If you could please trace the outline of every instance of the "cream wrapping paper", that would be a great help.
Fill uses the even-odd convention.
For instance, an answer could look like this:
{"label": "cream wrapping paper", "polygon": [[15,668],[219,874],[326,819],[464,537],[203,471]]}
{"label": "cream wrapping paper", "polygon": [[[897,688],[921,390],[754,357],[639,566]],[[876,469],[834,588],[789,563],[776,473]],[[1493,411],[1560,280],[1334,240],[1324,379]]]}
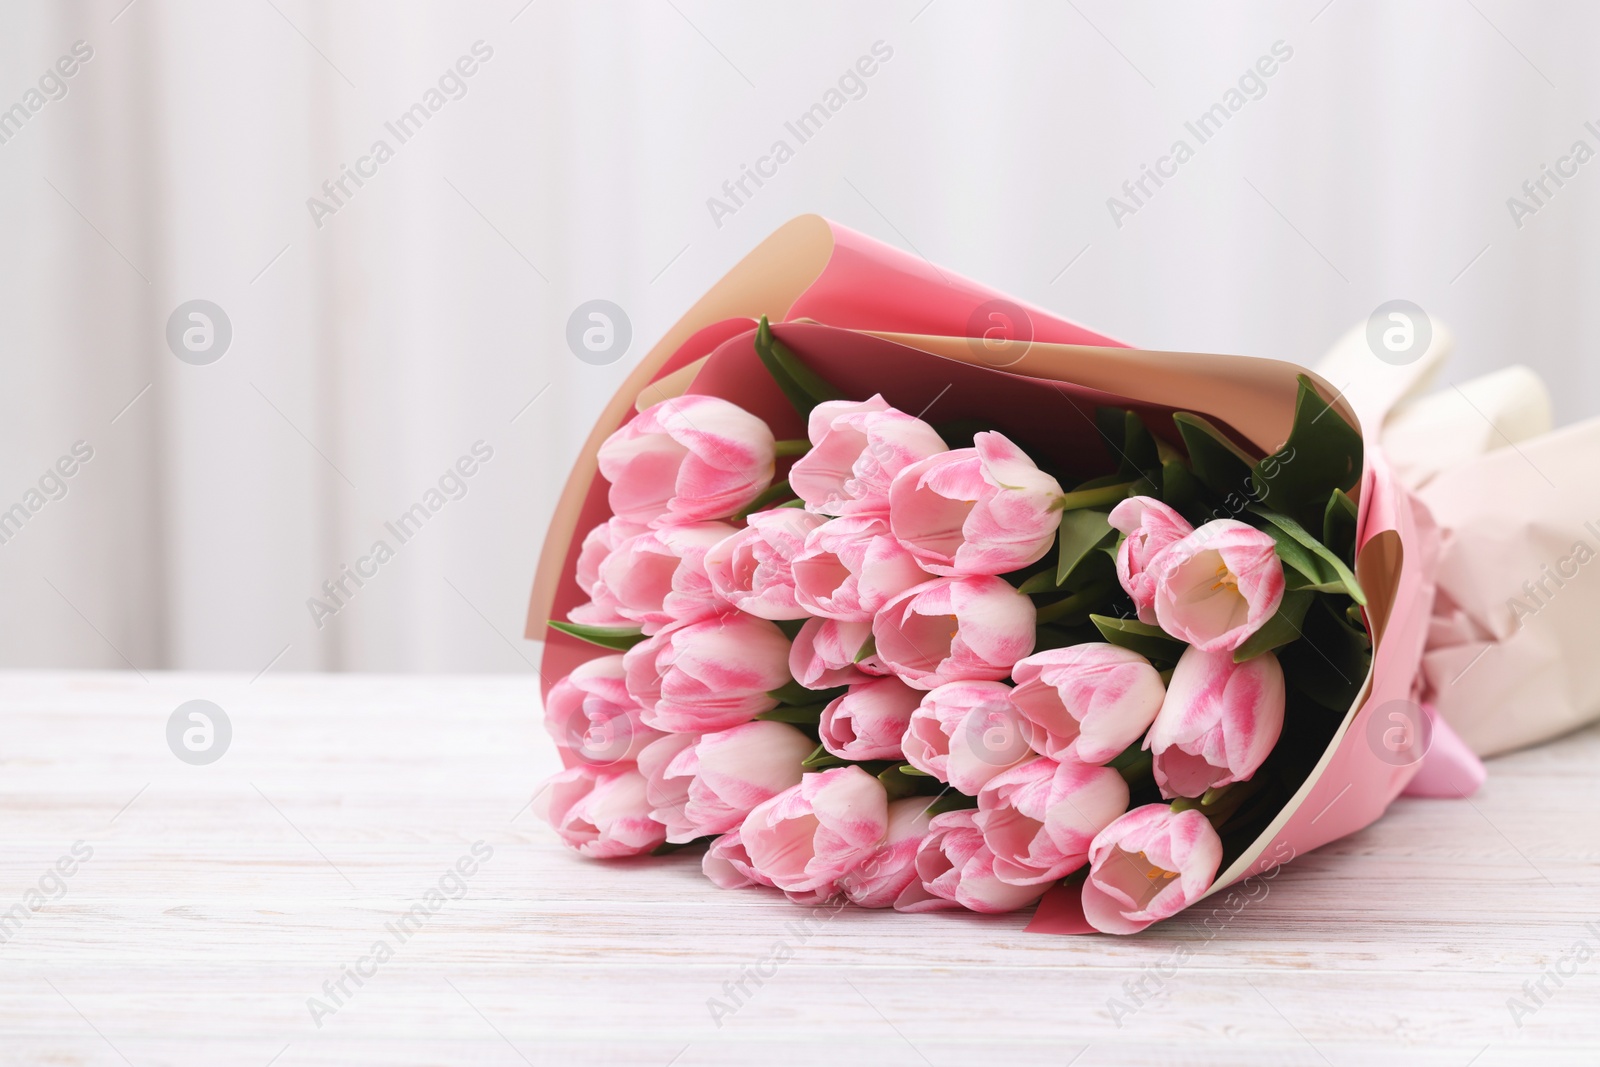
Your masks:
{"label": "cream wrapping paper", "polygon": [[1442,533],[1434,613],[1422,666],[1422,695],[1477,754],[1486,757],[1545,741],[1600,720],[1600,658],[1594,653],[1600,618],[1600,488],[1593,471],[1600,456],[1600,418],[1552,432],[1549,393],[1533,371],[1517,365],[1467,382],[1447,382],[1434,394],[1418,396],[1442,372],[1450,351],[1450,335],[1435,324],[1434,343],[1417,362],[1399,368],[1380,363],[1366,347],[1363,327],[1350,331],[1317,369],[1333,383],[1351,382],[1344,395],[1368,425],[1380,425],[1382,447],[1398,477],[1429,508]]}

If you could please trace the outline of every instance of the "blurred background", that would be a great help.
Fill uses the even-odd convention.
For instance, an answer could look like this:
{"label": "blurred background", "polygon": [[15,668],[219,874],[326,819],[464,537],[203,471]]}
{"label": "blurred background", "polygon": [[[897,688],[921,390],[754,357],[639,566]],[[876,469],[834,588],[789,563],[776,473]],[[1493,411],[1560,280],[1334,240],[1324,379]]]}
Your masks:
{"label": "blurred background", "polygon": [[[1413,301],[1457,334],[1452,382],[1520,361],[1546,377],[1560,424],[1600,411],[1597,215],[1600,197],[1600,72],[1591,61],[1600,7],[1484,0],[1328,0],[1195,6],[1079,0],[1062,4],[937,0],[779,7],[687,0],[320,4],[302,0],[102,0],[5,5],[0,19],[0,667],[531,672],[537,648],[520,637],[529,585],[554,497],[595,413],[639,357],[728,268],[787,218],[814,211],[1127,341],[1149,347],[1245,353],[1308,362],[1389,300]],[[595,299],[620,307],[632,337],[604,360],[580,359],[568,342],[568,319]],[[781,139],[794,150],[762,184],[727,191]],[[387,528],[432,491],[441,504],[402,541]],[[382,539],[394,550],[358,588],[344,575]],[[802,143],[787,126],[820,102],[831,117]]]}

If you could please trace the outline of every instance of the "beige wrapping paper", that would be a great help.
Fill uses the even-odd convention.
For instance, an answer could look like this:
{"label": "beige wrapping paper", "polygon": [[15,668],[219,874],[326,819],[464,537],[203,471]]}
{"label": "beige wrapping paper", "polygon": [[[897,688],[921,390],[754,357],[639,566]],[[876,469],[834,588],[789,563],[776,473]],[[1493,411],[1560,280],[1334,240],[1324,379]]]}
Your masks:
{"label": "beige wrapping paper", "polygon": [[1466,382],[1449,382],[1430,396],[1417,396],[1439,372],[1450,352],[1449,333],[1436,326],[1434,346],[1414,363],[1400,368],[1383,365],[1365,347],[1364,329],[1358,328],[1341,340],[1318,370],[1341,388],[1365,421],[1382,424],[1383,451],[1402,480],[1418,492],[1443,531],[1434,615],[1423,663],[1423,695],[1480,756],[1490,756],[1554,738],[1600,719],[1600,448],[1600,418],[1551,432],[1549,394],[1532,370],[1518,366]]}

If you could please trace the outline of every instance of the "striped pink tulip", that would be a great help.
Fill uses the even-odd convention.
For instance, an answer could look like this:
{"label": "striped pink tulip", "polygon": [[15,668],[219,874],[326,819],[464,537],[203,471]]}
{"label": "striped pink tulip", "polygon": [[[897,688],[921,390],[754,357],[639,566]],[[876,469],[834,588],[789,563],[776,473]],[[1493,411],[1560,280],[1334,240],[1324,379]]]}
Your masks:
{"label": "striped pink tulip", "polygon": [[929,809],[932,797],[910,797],[890,802],[888,809],[888,819],[885,843],[840,881],[839,887],[850,901],[862,907],[875,908],[890,908],[905,890],[917,881],[916,857],[932,818]]}
{"label": "striped pink tulip", "polygon": [[1147,735],[1145,747],[1153,753],[1154,775],[1164,797],[1199,797],[1208,789],[1250,779],[1273,750],[1283,727],[1286,691],[1283,671],[1274,653],[1266,652],[1236,664],[1230,652],[1207,652],[1193,646],[1183,653],[1171,677],[1165,701]]}
{"label": "striped pink tulip", "polygon": [[1181,911],[1211,888],[1222,859],[1222,842],[1212,825],[1197,808],[1174,814],[1166,804],[1151,804],[1136,809],[1117,819],[1097,835],[1089,850],[1090,872],[1081,892],[1085,919],[1099,931],[1114,934],[1131,934]]}
{"label": "striped pink tulip", "polygon": [[790,650],[789,667],[792,677],[804,687],[818,690],[856,684],[865,680],[871,675],[881,675],[888,672],[873,655],[857,661],[861,651],[871,637],[871,624],[822,619],[811,619],[804,623],[794,640]]}
{"label": "striped pink tulip", "polygon": [[793,571],[796,601],[811,615],[849,621],[868,621],[890,598],[932,577],[919,567],[910,552],[892,536],[885,518],[872,516],[847,516],[831,520],[811,531],[801,552],[794,558]]}
{"label": "striped pink tulip", "polygon": [[1129,788],[1118,771],[1071,761],[1060,762],[1041,757],[1008,769],[989,781],[979,794],[975,823],[994,857],[993,872],[998,879],[1016,885],[1039,885],[1053,882],[1075,871],[1086,862],[1090,843],[1100,831],[1128,810]]}
{"label": "striped pink tulip", "polygon": [[999,773],[1034,756],[1022,736],[1022,717],[1011,700],[1012,688],[1001,683],[988,681],[950,682],[927,693],[911,717],[901,744],[908,764],[972,797]]}
{"label": "striped pink tulip", "polygon": [[1031,748],[1055,760],[1072,759],[1091,764],[1106,763],[1142,737],[1161,707],[1166,690],[1159,673],[1145,658],[1130,650],[1106,643],[1085,643],[1036,653],[1017,663],[1012,675],[1017,685],[1011,697],[1024,718],[1023,733]]}
{"label": "striped pink tulip", "polygon": [[820,741],[827,751],[845,760],[860,761],[902,758],[902,738],[924,695],[891,676],[865,680],[829,703],[821,714],[819,725]]}
{"label": "striped pink tulip", "polygon": [[914,688],[928,690],[951,681],[981,679],[996,680],[1007,677],[1016,663],[1034,649],[1036,614],[1031,600],[999,577],[974,575],[957,578],[938,578],[901,593],[879,612],[873,622],[876,654],[883,664]]}
{"label": "striped pink tulip", "polygon": [[624,655],[626,685],[630,694],[645,709],[641,717],[647,726],[667,732],[703,732],[735,726],[777,706],[777,700],[768,694],[788,683],[789,641],[774,623],[741,613],[729,613],[706,620],[668,628],[629,649]]}
{"label": "striped pink tulip", "polygon": [[1042,558],[1053,544],[1060,517],[1058,506],[1063,490],[1054,478],[1038,469],[1026,454],[1002,434],[993,431],[975,434],[974,447],[949,451],[918,462],[897,475],[889,491],[889,518],[894,534],[910,550],[924,570],[943,575],[999,575],[1020,569]]}
{"label": "striped pink tulip", "polygon": [[675,622],[694,621],[727,609],[725,602],[714,593],[703,562],[709,549],[737,532],[733,527],[723,522],[701,522],[647,530],[622,542],[598,565],[598,578],[621,616],[650,635]]}
{"label": "striped pink tulip", "polygon": [[662,780],[687,779],[684,802],[677,812],[652,811],[653,816],[668,826],[667,840],[678,844],[735,829],[756,806],[801,781],[803,770],[800,763],[816,748],[813,742],[793,726],[779,722],[755,721],[700,736],[695,743],[680,750],[662,772]]}
{"label": "striped pink tulip", "polygon": [[1276,613],[1285,591],[1285,579],[1273,537],[1245,523],[1225,518],[1208,523],[1162,550],[1150,568],[1154,576],[1154,615],[1162,630],[1204,651],[1233,651],[1242,645]]}
{"label": "striped pink tulip", "polygon": [[750,504],[771,484],[775,469],[775,443],[771,430],[761,419],[721,398],[692,394],[665,400],[639,413],[604,441],[597,452],[600,473],[610,483],[609,502],[613,514],[625,521],[641,525],[662,526],[729,517]]}
{"label": "striped pink tulip", "polygon": [[536,796],[535,811],[550,823],[564,843],[585,855],[600,859],[619,858],[647,853],[665,841],[665,826],[650,817],[644,778],[632,764],[621,764],[606,769],[577,765],[553,776]]}
{"label": "striped pink tulip", "polygon": [[748,525],[710,548],[704,555],[704,568],[717,595],[740,610],[764,619],[789,620],[806,618],[809,612],[797,603],[793,562],[805,545],[807,536],[826,520],[797,508],[780,508],[749,515]]}
{"label": "striped pink tulip", "polygon": [[621,601],[610,590],[601,574],[601,568],[620,546],[645,530],[643,526],[613,518],[594,527],[584,538],[576,565],[576,580],[582,592],[591,599],[569,610],[568,619],[575,623],[598,626],[625,627],[634,625],[634,621],[623,614]]}
{"label": "striped pink tulip", "polygon": [[813,408],[808,421],[808,435],[813,447],[793,464],[789,473],[790,485],[810,511],[828,515],[864,514],[887,515],[889,486],[895,475],[911,464],[946,450],[947,445],[927,423],[889,406],[879,394],[864,402],[826,401]]}
{"label": "striped pink tulip", "polygon": [[834,892],[842,879],[876,852],[887,838],[888,800],[883,785],[859,766],[852,765],[805,775],[801,782],[756,807],[741,824],[740,836],[754,869],[784,891],[802,894]]}
{"label": "striped pink tulip", "polygon": [[1135,496],[1120,502],[1109,514],[1109,524],[1124,535],[1118,545],[1115,562],[1119,583],[1134,602],[1140,621],[1155,625],[1155,580],[1151,565],[1167,547],[1193,532],[1193,527],[1171,507],[1151,497]]}
{"label": "striped pink tulip", "polygon": [[984,913],[1003,913],[1017,910],[1035,902],[1047,890],[1045,885],[1020,886],[1000,880],[995,873],[995,858],[975,824],[973,810],[966,809],[943,813],[934,817],[918,851],[915,862],[917,880],[910,883],[894,902],[896,911],[911,913],[954,908],[961,908]]}
{"label": "striped pink tulip", "polygon": [[552,686],[546,700],[545,725],[568,766],[582,763],[596,768],[637,759],[644,747],[664,735],[643,725],[640,706],[627,691],[624,678],[624,656],[615,653],[586,661]]}

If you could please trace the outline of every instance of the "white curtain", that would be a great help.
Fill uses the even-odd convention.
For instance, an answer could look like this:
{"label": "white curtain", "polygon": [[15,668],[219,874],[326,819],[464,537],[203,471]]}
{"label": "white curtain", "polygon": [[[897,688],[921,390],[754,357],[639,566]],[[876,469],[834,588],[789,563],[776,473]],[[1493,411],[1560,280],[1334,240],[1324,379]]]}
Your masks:
{"label": "white curtain", "polygon": [[[784,219],[813,210],[1134,342],[1313,361],[1336,336],[1391,298],[1412,299],[1458,334],[1457,379],[1523,361],[1551,382],[1560,422],[1600,408],[1594,292],[1600,162],[1572,160],[1574,141],[1600,151],[1593,5],[1347,0],[1193,6],[966,2],[758,5],[679,0],[632,3],[315,4],[305,0],[102,0],[8,6],[0,15],[0,109],[0,193],[0,514],[0,666],[17,667],[530,671],[537,650],[519,635],[543,526],[579,439],[626,369],[711,282]],[[594,366],[568,350],[567,316],[591,298],[623,307],[634,338],[620,361]],[[168,317],[194,299],[224,311],[233,339],[215,363],[185,363],[168,347]],[[725,194],[780,139],[795,150],[771,179]],[[839,105],[803,145],[786,125],[820,102]],[[1203,143],[1185,124],[1234,99],[1240,104]],[[1171,175],[1138,189],[1145,164]],[[1182,138],[1193,158],[1162,163]],[[411,512],[405,541],[386,527]]]}

